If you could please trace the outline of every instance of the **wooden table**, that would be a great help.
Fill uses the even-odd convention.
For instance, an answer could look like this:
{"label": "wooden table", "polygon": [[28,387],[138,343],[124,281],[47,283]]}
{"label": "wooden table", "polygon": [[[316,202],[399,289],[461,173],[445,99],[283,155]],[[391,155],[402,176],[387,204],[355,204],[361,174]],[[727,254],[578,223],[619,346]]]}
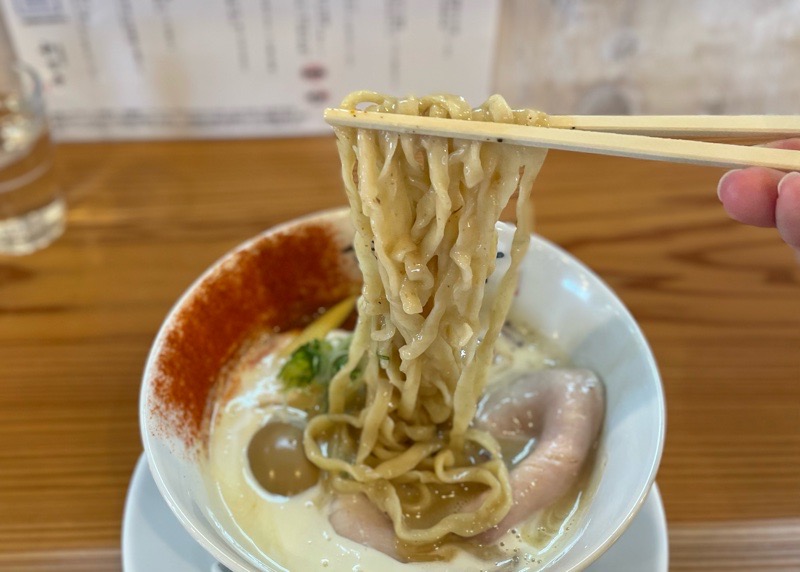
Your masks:
{"label": "wooden table", "polygon": [[[0,258],[0,570],[119,570],[120,566],[120,524],[129,477],[141,450],[137,418],[137,401],[141,374],[150,343],[170,306],[199,273],[234,245],[276,223],[307,212],[345,204],[332,138],[290,140],[62,145],[60,152],[61,175],[70,205],[68,233],[49,249],[25,258]],[[658,479],[669,521],[673,570],[800,570],[800,266],[772,230],[749,228],[727,220],[714,192],[720,170],[552,152],[535,189],[538,230],[590,265],[616,290],[640,322],[651,343],[663,375],[668,407],[667,445]]]}

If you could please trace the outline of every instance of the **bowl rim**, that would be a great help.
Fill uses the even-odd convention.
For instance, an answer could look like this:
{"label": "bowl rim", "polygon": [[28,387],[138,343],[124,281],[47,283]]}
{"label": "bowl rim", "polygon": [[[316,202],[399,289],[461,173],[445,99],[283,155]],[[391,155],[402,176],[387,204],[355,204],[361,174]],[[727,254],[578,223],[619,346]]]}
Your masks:
{"label": "bowl rim", "polygon": [[648,477],[636,500],[626,516],[609,536],[592,551],[579,561],[569,572],[583,570],[603,555],[623,534],[640,511],[653,487],[663,454],[665,442],[667,415],[663,383],[652,349],[643,331],[625,303],[601,277],[579,259],[548,239],[534,234],[532,240],[538,240],[574,264],[590,278],[598,289],[618,302],[621,316],[627,323],[635,335],[641,342],[647,368],[651,372],[656,392],[657,413],[659,421],[657,429],[657,447],[648,470]]}
{"label": "bowl rim", "polygon": [[[217,547],[216,542],[208,538],[185,513],[170,491],[154,459],[151,440],[155,437],[148,428],[149,409],[147,403],[156,360],[177,314],[202,283],[220,269],[224,264],[238,253],[248,250],[267,237],[306,222],[336,218],[346,218],[349,207],[337,207],[307,213],[301,216],[289,219],[268,228],[230,249],[218,258],[187,287],[172,306],[162,322],[150,348],[143,372],[139,396],[139,422],[144,451],[148,466],[159,491],[178,520],[194,539],[218,560],[235,572],[250,572],[242,563],[235,561]],[[531,245],[538,243],[588,276],[595,287],[618,303],[621,317],[641,344],[646,366],[651,375],[656,394],[657,412],[659,421],[657,429],[657,446],[652,457],[647,478],[631,508],[612,533],[574,565],[568,572],[582,570],[594,562],[616,542],[629,526],[641,509],[654,483],[662,459],[665,441],[667,415],[663,384],[655,358],[649,343],[639,325],[621,298],[590,268],[579,259],[553,242],[537,234],[531,233]]]}
{"label": "bowl rim", "polygon": [[251,572],[239,562],[235,561],[217,547],[216,542],[210,539],[200,530],[183,510],[172,494],[154,459],[151,440],[153,436],[148,428],[148,392],[155,369],[155,364],[167,335],[171,328],[179,311],[194,294],[202,283],[224,266],[232,257],[251,248],[268,236],[275,234],[303,223],[345,214],[348,209],[340,207],[316,211],[283,221],[264,230],[230,249],[220,256],[187,287],[171,307],[161,324],[149,351],[143,372],[139,396],[139,417],[140,433],[148,466],[160,493],[175,516],[192,537],[218,560],[235,572]]}

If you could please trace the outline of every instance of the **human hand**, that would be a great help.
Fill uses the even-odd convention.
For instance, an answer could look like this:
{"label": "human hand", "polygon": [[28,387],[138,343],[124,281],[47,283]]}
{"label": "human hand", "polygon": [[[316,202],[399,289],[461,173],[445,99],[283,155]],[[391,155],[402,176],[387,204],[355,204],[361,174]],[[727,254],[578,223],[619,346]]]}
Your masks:
{"label": "human hand", "polygon": [[[782,239],[793,248],[800,258],[800,172],[786,172],[760,167],[752,167],[727,172],[720,180],[718,186],[718,195],[728,215],[735,220],[755,226],[764,227],[776,227]],[[800,138],[767,143],[767,147],[795,150],[800,151]]]}

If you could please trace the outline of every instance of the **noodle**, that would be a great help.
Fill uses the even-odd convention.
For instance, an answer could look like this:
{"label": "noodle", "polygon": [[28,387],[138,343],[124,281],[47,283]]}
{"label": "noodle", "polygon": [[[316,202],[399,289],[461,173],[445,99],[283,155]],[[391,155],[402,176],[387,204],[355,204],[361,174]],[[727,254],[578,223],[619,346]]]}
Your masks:
{"label": "noodle", "polygon": [[[356,231],[354,245],[365,283],[358,304],[358,318],[347,362],[331,382],[328,393],[329,411],[310,420],[303,439],[307,457],[327,473],[334,491],[363,493],[391,518],[397,538],[411,544],[434,543],[451,533],[469,538],[498,524],[513,503],[508,472],[495,439],[487,432],[470,427],[485,383],[494,345],[511,303],[520,261],[529,243],[527,204],[530,190],[547,150],[490,143],[339,127],[336,131],[344,181]],[[363,104],[375,111],[506,123],[545,124],[546,116],[537,112],[511,110],[501,96],[495,96],[473,111],[461,97],[442,95],[400,100],[369,92],[355,92],[346,98],[341,107],[351,109]],[[481,323],[486,281],[494,269],[497,243],[495,226],[505,205],[518,190],[517,225],[512,244],[510,269],[501,280],[496,300],[483,313],[489,313],[488,323]],[[408,515],[429,506],[438,489],[453,485],[482,489],[478,502],[468,502],[426,527],[414,527]],[[363,406],[355,408],[349,403],[351,372],[360,367],[367,388]],[[478,457],[467,455],[467,450],[483,452]]]}

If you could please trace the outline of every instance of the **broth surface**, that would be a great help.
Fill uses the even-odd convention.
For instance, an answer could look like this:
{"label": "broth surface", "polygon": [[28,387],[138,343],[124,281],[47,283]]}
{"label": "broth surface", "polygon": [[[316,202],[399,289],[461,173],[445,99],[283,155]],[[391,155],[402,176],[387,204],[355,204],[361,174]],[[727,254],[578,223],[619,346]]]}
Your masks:
{"label": "broth surface", "polygon": [[[494,546],[480,549],[465,539],[410,555],[421,562],[402,563],[377,550],[369,548],[338,535],[328,520],[326,509],[331,496],[321,483],[290,497],[273,494],[262,487],[251,471],[247,456],[251,440],[267,422],[278,422],[283,427],[302,427],[308,415],[302,408],[309,404],[307,397],[296,391],[286,392],[278,375],[281,360],[276,357],[276,350],[291,340],[290,334],[274,334],[254,345],[228,371],[216,404],[210,430],[207,471],[211,501],[210,515],[233,543],[259,559],[252,563],[277,570],[403,571],[411,568],[428,571],[463,570],[536,570],[554,559],[569,543],[579,525],[580,515],[588,504],[587,490],[593,462],[586,462],[581,476],[569,492],[552,506],[533,515],[523,524],[505,534]],[[495,355],[489,376],[489,388],[517,379],[524,372],[568,365],[555,347],[532,334],[507,325],[495,346]],[[534,441],[503,442],[504,458],[509,466],[516,464],[536,445]],[[331,332],[331,336],[348,335],[342,332]]]}

